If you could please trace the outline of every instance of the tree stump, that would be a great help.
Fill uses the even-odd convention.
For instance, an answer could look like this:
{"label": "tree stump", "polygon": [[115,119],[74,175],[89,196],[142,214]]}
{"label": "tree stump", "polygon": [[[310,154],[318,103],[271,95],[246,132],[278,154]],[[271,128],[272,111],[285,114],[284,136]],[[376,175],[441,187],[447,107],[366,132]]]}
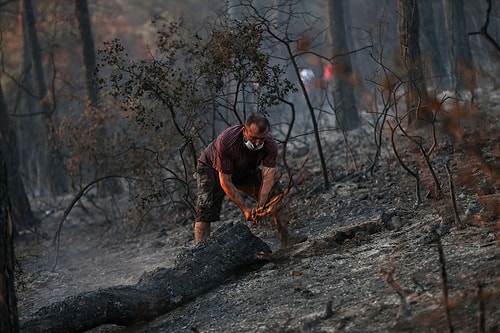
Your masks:
{"label": "tree stump", "polygon": [[143,321],[149,321],[178,307],[220,285],[235,274],[258,268],[267,262],[272,249],[263,241],[253,235],[247,226],[241,223],[233,225],[228,223],[217,230],[211,237],[207,238],[195,247],[179,254],[175,268],[161,268],[143,275],[137,284],[117,286],[82,293],[41,308],[21,324],[21,330],[27,332],[82,332],[105,324],[130,325]]}

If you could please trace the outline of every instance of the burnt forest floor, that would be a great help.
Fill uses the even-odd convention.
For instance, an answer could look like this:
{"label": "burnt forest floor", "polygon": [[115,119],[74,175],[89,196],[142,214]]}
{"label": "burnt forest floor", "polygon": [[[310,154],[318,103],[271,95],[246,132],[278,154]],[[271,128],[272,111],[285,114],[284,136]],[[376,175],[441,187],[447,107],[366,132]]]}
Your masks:
{"label": "burnt forest floor", "polygon": [[[422,172],[422,203],[416,204],[416,181],[401,166],[386,146],[375,173],[356,172],[367,167],[330,169],[331,187],[327,191],[315,156],[305,165],[310,178],[289,193],[287,203],[291,213],[290,232],[308,236],[307,241],[279,250],[273,230],[251,225],[252,232],[269,243],[274,252],[270,262],[260,269],[235,277],[219,287],[152,322],[126,327],[108,325],[96,328],[92,332],[357,332],[444,332],[452,325],[455,332],[475,332],[484,324],[485,332],[498,332],[500,328],[499,228],[498,217],[500,207],[499,180],[500,143],[498,111],[466,127],[463,144],[453,143],[449,138],[440,137],[431,161],[444,190],[442,199],[431,198],[432,180]],[[39,308],[78,293],[111,286],[136,283],[144,272],[175,265],[176,255],[193,246],[191,220],[178,223],[160,222],[134,230],[110,218],[87,198],[78,203],[63,224],[55,269],[55,248],[52,239],[70,198],[38,202],[34,208],[43,219],[37,234],[22,235],[16,242],[18,307],[21,321]],[[358,154],[373,154],[373,145],[364,145],[371,133],[360,130],[350,140],[350,149]],[[341,139],[326,149],[329,164],[341,164],[347,153]],[[450,166],[458,212],[463,227],[457,226],[445,164]],[[222,222],[244,223],[238,210],[227,203]],[[443,269],[447,277],[448,303],[444,303]],[[446,309],[451,317],[447,322]],[[444,254],[440,261],[440,248]]]}

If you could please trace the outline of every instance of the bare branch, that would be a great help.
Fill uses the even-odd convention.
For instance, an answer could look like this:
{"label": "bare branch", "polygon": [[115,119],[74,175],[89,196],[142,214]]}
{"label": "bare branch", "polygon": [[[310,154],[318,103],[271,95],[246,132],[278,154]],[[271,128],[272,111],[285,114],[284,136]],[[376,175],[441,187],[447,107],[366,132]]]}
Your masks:
{"label": "bare branch", "polygon": [[469,33],[469,35],[479,35],[483,36],[486,40],[493,48],[499,57],[500,55],[500,46],[496,41],[488,32],[489,20],[492,8],[492,2],[491,0],[487,0],[487,7],[485,19],[483,25],[479,31]]}

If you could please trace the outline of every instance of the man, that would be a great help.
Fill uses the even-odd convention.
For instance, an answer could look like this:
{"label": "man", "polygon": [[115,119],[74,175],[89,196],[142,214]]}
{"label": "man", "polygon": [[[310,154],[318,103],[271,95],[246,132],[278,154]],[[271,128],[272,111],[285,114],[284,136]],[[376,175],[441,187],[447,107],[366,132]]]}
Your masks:
{"label": "man", "polygon": [[[264,117],[257,115],[250,115],[243,125],[232,126],[223,131],[203,152],[198,160],[197,173],[198,192],[196,218],[194,225],[194,243],[198,244],[202,239],[210,235],[211,229],[210,223],[220,219],[220,213],[224,196],[227,195],[242,211],[247,221],[256,221],[256,216],[258,209],[264,207],[269,198],[280,193],[279,185],[275,182],[276,164],[278,148],[276,143],[269,133],[270,129],[269,121]],[[273,213],[274,221],[280,242],[280,246],[284,247],[288,244],[287,221],[283,221],[278,210]],[[245,200],[240,191],[245,193],[256,201],[256,206],[249,205]]]}

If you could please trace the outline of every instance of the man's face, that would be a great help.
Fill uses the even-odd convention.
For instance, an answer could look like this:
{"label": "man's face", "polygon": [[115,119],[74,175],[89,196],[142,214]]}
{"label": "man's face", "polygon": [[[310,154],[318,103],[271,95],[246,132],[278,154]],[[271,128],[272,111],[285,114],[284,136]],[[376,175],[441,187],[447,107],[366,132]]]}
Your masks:
{"label": "man's face", "polygon": [[267,129],[263,132],[259,132],[258,128],[256,124],[252,124],[248,127],[244,126],[243,131],[244,141],[246,142],[250,142],[254,145],[253,146],[259,149],[261,148],[264,143],[266,137],[269,132],[269,129]]}

